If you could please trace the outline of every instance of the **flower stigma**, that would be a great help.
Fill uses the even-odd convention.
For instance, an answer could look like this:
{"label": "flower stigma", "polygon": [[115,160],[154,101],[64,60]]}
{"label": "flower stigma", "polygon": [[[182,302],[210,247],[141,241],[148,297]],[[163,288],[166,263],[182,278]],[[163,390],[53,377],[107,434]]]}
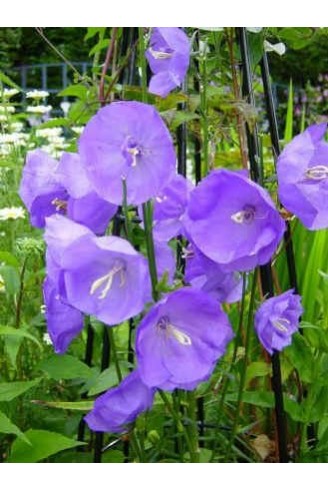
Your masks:
{"label": "flower stigma", "polygon": [[160,51],[155,50],[151,47],[150,46],[149,50],[152,56],[156,59],[162,60],[165,59],[169,59],[171,58],[173,53],[172,52]]}
{"label": "flower stigma", "polygon": [[238,224],[248,224],[252,223],[255,217],[255,209],[251,206],[246,206],[244,209],[233,214],[231,216],[232,221],[233,221]]}
{"label": "flower stigma", "polygon": [[99,288],[103,288],[101,292],[98,297],[98,299],[105,299],[107,296],[112,286],[114,278],[118,273],[120,277],[120,281],[119,288],[123,287],[126,281],[126,277],[125,270],[124,266],[120,263],[116,263],[110,271],[106,275],[102,276],[97,279],[91,284],[90,291],[90,295],[93,295]]}
{"label": "flower stigma", "polygon": [[166,315],[160,318],[160,319],[157,323],[157,327],[160,331],[164,331],[167,337],[172,337],[180,344],[185,346],[189,346],[193,344],[190,337],[179,329],[175,327],[175,326],[171,324],[169,319]]}

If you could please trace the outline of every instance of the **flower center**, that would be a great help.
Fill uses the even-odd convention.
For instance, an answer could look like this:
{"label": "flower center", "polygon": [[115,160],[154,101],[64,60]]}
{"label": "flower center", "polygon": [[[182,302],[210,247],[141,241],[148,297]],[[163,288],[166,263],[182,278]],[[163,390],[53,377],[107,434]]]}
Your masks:
{"label": "flower center", "polygon": [[319,181],[326,179],[328,176],[328,166],[324,165],[316,165],[316,166],[309,168],[305,173],[305,177],[312,180]]}
{"label": "flower center", "polygon": [[238,224],[248,224],[252,223],[255,217],[255,208],[252,206],[245,206],[244,209],[237,212],[231,215],[231,220]]}
{"label": "flower center", "polygon": [[186,334],[172,324],[171,325],[169,317],[165,316],[164,316],[159,319],[159,320],[157,324],[158,331],[165,332],[166,337],[172,337],[180,344],[186,346],[190,346],[192,343],[191,338]]}
{"label": "flower center", "polygon": [[120,280],[119,288],[123,287],[126,281],[126,274],[124,264],[117,262],[109,272],[103,276],[100,277],[94,281],[91,285],[89,294],[92,295],[100,288],[102,289],[97,299],[105,299],[109,292],[112,286],[114,278],[115,278],[116,274],[119,274]]}
{"label": "flower center", "polygon": [[66,211],[67,209],[67,201],[58,198],[54,198],[51,202],[51,204],[56,207],[55,208],[57,212],[62,211]]}
{"label": "flower center", "polygon": [[156,59],[162,60],[165,59],[169,59],[172,57],[173,53],[173,51],[168,48],[160,48],[160,50],[155,50],[151,47],[150,46],[149,50],[152,56]]}
{"label": "flower center", "polygon": [[288,327],[290,326],[290,322],[288,319],[284,318],[277,318],[276,320],[272,321],[273,326],[278,330],[283,333],[288,333]]}

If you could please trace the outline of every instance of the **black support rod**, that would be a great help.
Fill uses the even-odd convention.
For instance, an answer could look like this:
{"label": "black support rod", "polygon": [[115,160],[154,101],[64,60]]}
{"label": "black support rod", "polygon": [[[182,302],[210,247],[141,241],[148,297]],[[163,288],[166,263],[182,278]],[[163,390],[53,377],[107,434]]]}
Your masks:
{"label": "black support rod", "polygon": [[[284,408],[282,387],[280,361],[278,353],[274,353],[271,358],[272,368],[272,387],[275,399],[275,407],[277,434],[279,455],[279,462],[284,463],[289,461],[287,446],[286,423]],[[249,104],[255,107],[255,103],[253,91],[252,76],[249,47],[246,28],[237,28],[241,54],[243,81],[242,88],[243,94]],[[251,176],[254,181],[261,184],[260,157],[257,126],[256,125],[251,130],[246,122],[246,130],[249,153],[250,169]],[[273,280],[271,266],[271,262],[260,267],[261,283],[264,296],[271,298],[274,294]]]}

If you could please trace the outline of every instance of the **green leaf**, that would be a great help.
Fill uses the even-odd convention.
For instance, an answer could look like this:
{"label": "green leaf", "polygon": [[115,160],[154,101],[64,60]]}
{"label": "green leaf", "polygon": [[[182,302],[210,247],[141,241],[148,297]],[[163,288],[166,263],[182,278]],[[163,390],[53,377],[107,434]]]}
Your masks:
{"label": "green leaf", "polygon": [[76,97],[82,100],[87,100],[88,90],[86,86],[82,84],[75,84],[67,87],[60,92],[59,92],[58,96],[71,96]]}
{"label": "green leaf", "polygon": [[63,409],[66,410],[81,411],[86,412],[92,410],[94,402],[92,401],[84,400],[86,401],[74,402],[67,402],[63,401],[59,402],[55,401],[33,400],[33,403],[37,405],[53,408]]}
{"label": "green leaf", "polygon": [[17,294],[20,288],[20,277],[16,267],[15,267],[8,265],[4,265],[0,266],[0,273],[3,278],[5,286],[5,289],[8,294],[11,295]]}
{"label": "green leaf", "polygon": [[286,41],[287,45],[294,49],[301,49],[306,46],[310,43],[315,33],[315,29],[308,27],[286,27],[278,30],[278,35],[282,40]]}
{"label": "green leaf", "polygon": [[8,460],[9,463],[34,463],[42,460],[52,455],[69,448],[80,446],[86,444],[66,437],[59,433],[51,432],[43,430],[38,430],[30,429],[25,434],[31,444],[31,446],[19,439],[14,442],[12,446],[11,454]]}
{"label": "green leaf", "polygon": [[[272,392],[264,391],[244,391],[243,396],[242,402],[247,403],[254,405],[265,408],[274,408],[274,396]],[[237,401],[238,395],[237,393],[231,393],[226,395],[226,400],[231,401]]]}
{"label": "green leaf", "polygon": [[6,402],[10,401],[32,388],[39,384],[42,378],[40,377],[36,379],[29,381],[24,381],[12,382],[0,383],[0,401],[6,401]]}
{"label": "green leaf", "polygon": [[271,365],[264,362],[253,362],[247,367],[246,376],[246,385],[248,385],[250,381],[257,377],[261,377],[269,375],[271,372]]}
{"label": "green leaf", "polygon": [[104,27],[88,27],[87,29],[87,33],[84,38],[85,41],[92,38],[93,37],[98,34],[102,36],[105,32],[106,28]]}
{"label": "green leaf", "polygon": [[25,441],[26,443],[30,445],[30,443],[28,439],[22,431],[14,424],[11,421],[3,412],[0,412],[0,433],[13,434]]}
{"label": "green leaf", "polygon": [[298,370],[301,380],[305,382],[313,382],[314,360],[311,349],[307,343],[305,337],[297,333],[293,334],[293,340],[292,345],[287,347],[284,351],[284,354],[288,359],[292,366]]}
{"label": "green leaf", "polygon": [[0,72],[0,81],[7,85],[20,91],[21,91],[20,87],[14,82],[6,75],[1,71]]}
{"label": "green leaf", "polygon": [[93,396],[107,390],[118,383],[119,382],[116,371],[114,366],[111,366],[105,370],[100,374],[96,380],[94,385],[90,388],[88,392],[88,396]]}
{"label": "green leaf", "polygon": [[42,349],[42,347],[38,339],[34,336],[26,331],[22,329],[18,329],[13,327],[7,326],[1,326],[0,324],[0,335],[2,335],[18,337],[26,338],[32,341],[36,344],[37,344],[40,349]]}
{"label": "green leaf", "polygon": [[50,120],[40,124],[38,124],[37,129],[51,128],[58,127],[66,127],[69,125],[69,121],[67,118],[63,117],[58,117],[60,118],[54,118]]}
{"label": "green leaf", "polygon": [[78,378],[87,379],[93,375],[93,371],[85,364],[79,360],[72,356],[68,355],[64,355],[60,356],[56,355],[53,355],[48,358],[42,361],[38,366],[38,368],[47,373],[51,378],[56,380],[67,379],[74,379]]}
{"label": "green leaf", "polygon": [[108,47],[110,40],[109,38],[104,38],[106,39],[102,39],[90,50],[89,55],[90,56],[92,56],[98,52],[99,52]]}
{"label": "green leaf", "polygon": [[16,368],[16,362],[18,353],[23,342],[23,337],[13,336],[6,336],[4,339],[5,349],[7,356],[8,356],[13,367]]}
{"label": "green leaf", "polygon": [[12,266],[16,268],[20,267],[19,266],[19,262],[16,257],[12,254],[6,251],[0,251],[0,263],[4,263],[4,264]]}
{"label": "green leaf", "polygon": [[293,85],[292,80],[290,80],[289,89],[288,99],[287,110],[285,127],[284,136],[284,142],[287,143],[291,141],[293,137]]}

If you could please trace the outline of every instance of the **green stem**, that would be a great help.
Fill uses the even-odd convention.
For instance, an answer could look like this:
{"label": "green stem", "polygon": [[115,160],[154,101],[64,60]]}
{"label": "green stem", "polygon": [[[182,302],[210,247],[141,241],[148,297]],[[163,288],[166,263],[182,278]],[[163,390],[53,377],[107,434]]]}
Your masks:
{"label": "green stem", "polygon": [[108,333],[110,341],[112,355],[117,375],[119,383],[120,382],[121,382],[123,378],[122,373],[119,362],[116,345],[114,333],[112,328],[110,326],[108,329]]}
{"label": "green stem", "polygon": [[139,45],[139,60],[141,71],[141,78],[142,98],[142,102],[146,103],[148,102],[147,83],[147,68],[145,54],[144,30],[144,28],[143,27],[139,27],[138,29]]}
{"label": "green stem", "polygon": [[122,178],[123,190],[123,201],[122,206],[123,212],[125,219],[125,228],[126,236],[127,240],[131,242],[132,244],[132,230],[131,223],[129,217],[128,211],[127,196],[127,189],[126,180]]}
{"label": "green stem", "polygon": [[250,346],[251,335],[253,322],[253,315],[255,299],[255,295],[257,279],[257,270],[256,268],[253,274],[252,285],[248,314],[246,330],[245,343],[245,348],[244,363],[240,378],[239,388],[238,393],[237,404],[234,421],[231,433],[230,446],[229,444],[228,457],[231,453],[232,446],[237,432],[244,392],[246,377],[247,368]]}
{"label": "green stem", "polygon": [[188,407],[187,409],[188,417],[191,424],[187,426],[187,430],[189,437],[191,446],[190,449],[190,463],[199,463],[199,456],[200,456],[198,440],[198,430],[196,416],[196,397],[194,392],[187,392]]}
{"label": "green stem", "polygon": [[207,99],[207,80],[206,61],[206,57],[201,55],[200,64],[201,71],[200,97],[202,120],[203,144],[203,156],[202,177],[204,177],[208,174],[209,168],[208,145],[209,147],[208,126],[208,122]]}
{"label": "green stem", "polygon": [[179,433],[183,433],[185,438],[190,455],[192,454],[194,450],[194,446],[188,431],[184,425],[181,419],[181,415],[179,411],[176,411],[170,402],[168,397],[165,392],[161,391],[163,390],[158,390],[158,392],[162,399],[167,409],[176,423],[177,430]]}
{"label": "green stem", "polygon": [[244,313],[245,308],[246,286],[247,282],[246,277],[246,273],[243,273],[242,278],[242,294],[240,311],[239,322],[237,330],[234,344],[234,348],[230,364],[226,375],[223,381],[221,391],[221,395],[218,407],[218,416],[216,422],[216,427],[214,436],[213,453],[213,458],[215,455],[215,451],[217,447],[218,441],[218,436],[219,428],[223,411],[223,407],[225,398],[231,379],[231,373],[235,365],[239,346],[241,345],[241,335],[243,323]]}
{"label": "green stem", "polygon": [[158,301],[159,296],[157,288],[157,284],[158,280],[155,255],[153,236],[152,229],[152,205],[151,201],[147,201],[149,202],[143,204],[143,211],[144,223],[146,239],[147,252],[149,265],[149,270],[151,278],[152,290],[153,297],[154,301]]}

